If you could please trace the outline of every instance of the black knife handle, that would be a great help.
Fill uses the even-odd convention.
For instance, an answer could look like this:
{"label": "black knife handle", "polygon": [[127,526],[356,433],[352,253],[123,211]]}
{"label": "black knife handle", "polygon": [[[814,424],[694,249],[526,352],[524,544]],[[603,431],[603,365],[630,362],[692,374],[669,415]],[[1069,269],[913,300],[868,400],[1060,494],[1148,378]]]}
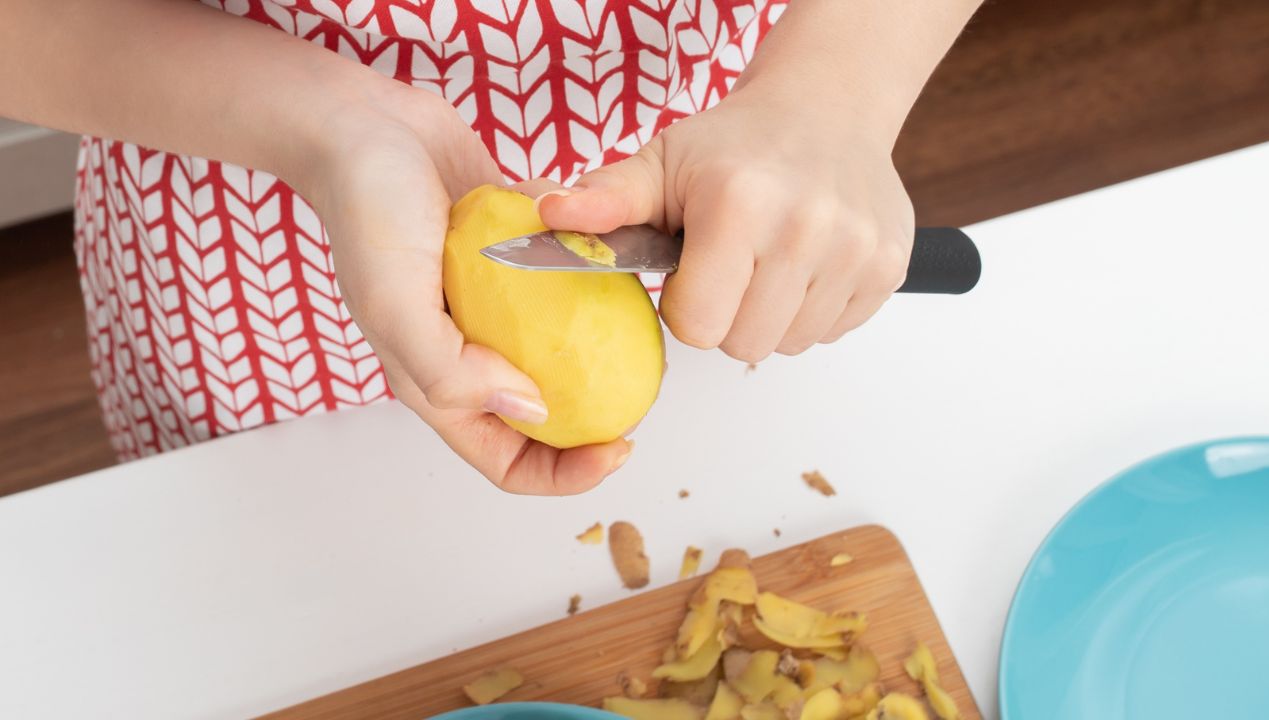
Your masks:
{"label": "black knife handle", "polygon": [[961,294],[970,291],[977,283],[981,274],[981,258],[975,243],[961,229],[950,227],[916,228],[913,248],[905,282],[896,292],[905,293]]}

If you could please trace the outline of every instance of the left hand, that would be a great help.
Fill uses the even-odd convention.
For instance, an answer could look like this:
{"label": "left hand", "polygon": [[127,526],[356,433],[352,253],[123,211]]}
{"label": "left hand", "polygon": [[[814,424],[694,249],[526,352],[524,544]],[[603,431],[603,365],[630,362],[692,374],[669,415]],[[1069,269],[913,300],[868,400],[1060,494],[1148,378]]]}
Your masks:
{"label": "left hand", "polygon": [[550,227],[600,233],[625,225],[649,223],[668,230],[685,229],[685,242],[679,270],[666,279],[660,310],[671,332],[682,342],[700,348],[719,347],[730,356],[755,363],[774,351],[792,356],[818,343],[834,341],[869,319],[904,281],[914,233],[913,207],[890,158],[891,141],[881,133],[853,132],[851,118],[809,106],[799,113],[795,94],[785,98],[743,86],[713,109],[682,120],[661,133],[632,157],[587,174],[565,195],[544,196],[540,204],[541,219]]}

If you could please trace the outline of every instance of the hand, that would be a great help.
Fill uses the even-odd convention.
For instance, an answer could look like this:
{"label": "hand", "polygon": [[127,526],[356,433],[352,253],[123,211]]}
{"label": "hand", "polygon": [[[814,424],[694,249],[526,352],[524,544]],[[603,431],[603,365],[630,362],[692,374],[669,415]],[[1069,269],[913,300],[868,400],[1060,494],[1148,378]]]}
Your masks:
{"label": "hand", "polygon": [[561,451],[529,439],[503,423],[494,413],[530,422],[545,420],[547,410],[533,381],[490,348],[467,343],[446,312],[441,281],[441,256],[452,200],[481,183],[501,183],[501,175],[480,140],[442,99],[402,86],[368,108],[356,108],[329,121],[323,148],[292,184],[312,202],[330,234],[338,282],[348,309],[382,362],[395,395],[438,432],[451,448],[502,489],[513,493],[558,495],[587,491],[620,465],[630,450],[625,440]]}
{"label": "hand", "polygon": [[743,87],[712,109],[674,124],[630,158],[585,175],[567,195],[544,197],[539,208],[547,226],[598,233],[623,225],[649,223],[668,229],[684,228],[685,242],[679,271],[667,278],[659,307],[671,332],[684,343],[701,348],[718,348],[741,361],[756,362],[774,352],[797,355],[818,342],[833,342],[871,317],[904,281],[914,231],[913,208],[889,157],[891,148],[877,133],[851,132],[851,119],[832,112],[798,111],[792,94],[787,101]]}

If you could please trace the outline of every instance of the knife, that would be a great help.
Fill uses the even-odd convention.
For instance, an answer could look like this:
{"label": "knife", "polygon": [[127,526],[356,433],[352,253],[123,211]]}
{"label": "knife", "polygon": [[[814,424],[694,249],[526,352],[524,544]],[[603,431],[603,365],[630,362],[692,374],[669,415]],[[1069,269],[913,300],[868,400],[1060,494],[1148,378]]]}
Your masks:
{"label": "knife", "polygon": [[[623,227],[597,237],[613,252],[612,264],[597,262],[582,257],[565,246],[557,232],[549,230],[510,239],[484,248],[481,253],[495,262],[524,270],[590,272],[671,273],[677,269],[683,240],[647,225]],[[962,230],[950,227],[917,228],[906,280],[897,292],[912,293],[963,294],[975,286],[981,274],[981,259],[976,245]],[[566,233],[573,238],[588,237],[577,233]]]}

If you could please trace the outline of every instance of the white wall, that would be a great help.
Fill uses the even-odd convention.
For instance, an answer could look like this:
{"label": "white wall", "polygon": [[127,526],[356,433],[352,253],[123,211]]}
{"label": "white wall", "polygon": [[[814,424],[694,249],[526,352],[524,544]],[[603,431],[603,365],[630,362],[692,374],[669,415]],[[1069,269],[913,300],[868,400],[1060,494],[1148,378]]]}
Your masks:
{"label": "white wall", "polygon": [[73,200],[74,173],[79,137],[31,126],[0,118],[0,228],[70,208]]}

